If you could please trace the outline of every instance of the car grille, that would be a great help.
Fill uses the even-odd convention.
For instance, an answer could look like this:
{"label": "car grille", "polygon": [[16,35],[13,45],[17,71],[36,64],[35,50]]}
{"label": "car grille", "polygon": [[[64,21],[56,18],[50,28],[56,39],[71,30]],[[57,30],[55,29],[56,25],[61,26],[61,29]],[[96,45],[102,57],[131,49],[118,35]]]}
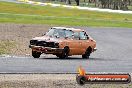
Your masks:
{"label": "car grille", "polygon": [[59,45],[53,42],[40,41],[34,40],[30,40],[30,44],[32,45],[41,46],[48,47],[57,48],[58,46]]}

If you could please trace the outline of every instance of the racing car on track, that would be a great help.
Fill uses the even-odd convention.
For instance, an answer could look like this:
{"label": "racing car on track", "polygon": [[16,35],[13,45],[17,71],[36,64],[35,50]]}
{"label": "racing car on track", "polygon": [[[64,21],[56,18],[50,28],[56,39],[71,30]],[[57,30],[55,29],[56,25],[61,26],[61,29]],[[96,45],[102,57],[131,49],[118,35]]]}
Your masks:
{"label": "racing car on track", "polygon": [[86,31],[81,29],[70,28],[64,27],[53,27],[49,29],[49,31],[42,36],[40,37],[36,37],[30,40],[30,43],[29,48],[33,49],[32,50],[32,56],[35,58],[39,58],[42,53],[48,54],[52,54],[55,55],[60,58],[67,58],[68,56],[75,55],[82,55],[82,58],[89,58],[90,54],[96,50],[96,41],[90,37]]}

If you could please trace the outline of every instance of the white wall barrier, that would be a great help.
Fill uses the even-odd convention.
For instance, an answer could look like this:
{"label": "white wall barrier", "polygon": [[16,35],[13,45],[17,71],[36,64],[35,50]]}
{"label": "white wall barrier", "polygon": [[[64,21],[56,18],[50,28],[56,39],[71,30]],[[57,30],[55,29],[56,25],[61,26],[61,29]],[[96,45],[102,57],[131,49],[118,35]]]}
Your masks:
{"label": "white wall barrier", "polygon": [[86,7],[74,6],[64,5],[58,4],[46,3],[38,2],[27,0],[19,0],[17,1],[29,4],[37,5],[44,6],[48,5],[54,7],[62,7],[74,9],[87,10],[94,11],[105,12],[118,13],[131,14],[132,14],[132,11],[127,11],[119,10],[105,9],[94,8]]}

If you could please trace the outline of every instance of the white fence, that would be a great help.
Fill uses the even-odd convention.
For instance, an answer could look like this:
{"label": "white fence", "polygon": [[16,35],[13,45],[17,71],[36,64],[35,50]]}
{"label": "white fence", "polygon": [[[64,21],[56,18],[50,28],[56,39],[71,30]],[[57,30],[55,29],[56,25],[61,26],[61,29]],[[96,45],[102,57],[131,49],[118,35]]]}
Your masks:
{"label": "white fence", "polygon": [[83,10],[87,10],[94,11],[105,12],[118,13],[131,14],[132,14],[132,11],[126,11],[118,10],[104,9],[94,8],[86,7],[74,6],[64,5],[58,4],[46,3],[38,2],[27,0],[19,0],[17,1],[29,4],[38,5],[44,6],[48,5],[54,7],[61,7],[70,8]]}

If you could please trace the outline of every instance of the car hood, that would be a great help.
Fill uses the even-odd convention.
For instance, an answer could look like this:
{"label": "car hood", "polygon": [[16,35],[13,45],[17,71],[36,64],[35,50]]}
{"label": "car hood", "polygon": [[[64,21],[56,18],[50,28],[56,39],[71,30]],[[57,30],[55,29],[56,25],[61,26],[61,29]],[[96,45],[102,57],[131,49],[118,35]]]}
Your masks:
{"label": "car hood", "polygon": [[46,36],[42,36],[40,37],[36,37],[31,40],[35,40],[42,41],[53,42],[61,42],[61,39],[59,38],[52,37]]}

